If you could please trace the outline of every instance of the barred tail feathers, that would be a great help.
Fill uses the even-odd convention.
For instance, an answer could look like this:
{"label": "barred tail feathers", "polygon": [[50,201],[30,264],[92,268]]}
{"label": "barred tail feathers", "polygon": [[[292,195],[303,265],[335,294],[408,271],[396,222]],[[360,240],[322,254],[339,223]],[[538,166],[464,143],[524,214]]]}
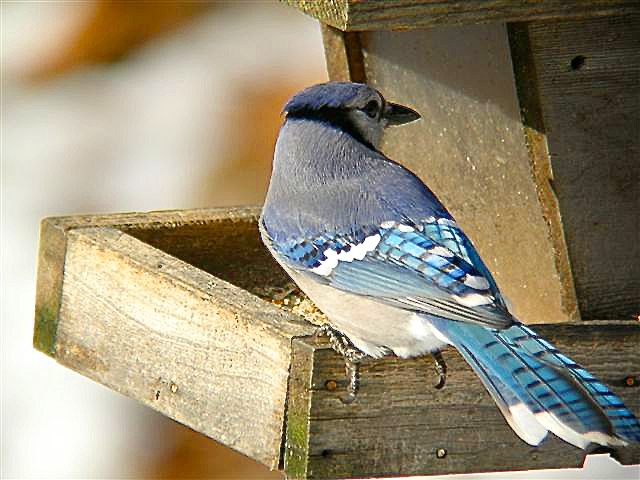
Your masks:
{"label": "barred tail feathers", "polygon": [[640,442],[640,423],[616,395],[587,371],[568,357],[561,353],[527,326],[518,323],[505,330],[498,331],[479,326],[441,319],[432,319],[432,324],[461,354],[474,370],[497,404],[509,424],[517,435],[530,445],[539,445],[550,431],[570,444],[585,449],[591,444],[607,446],[619,446],[634,442]]}

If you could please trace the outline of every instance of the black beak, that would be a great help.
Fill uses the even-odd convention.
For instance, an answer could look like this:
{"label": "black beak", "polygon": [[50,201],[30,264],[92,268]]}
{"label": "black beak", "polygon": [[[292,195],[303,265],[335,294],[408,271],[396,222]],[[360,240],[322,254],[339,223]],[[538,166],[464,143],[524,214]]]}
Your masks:
{"label": "black beak", "polygon": [[385,106],[383,114],[383,118],[387,119],[387,124],[393,126],[405,124],[420,119],[421,117],[417,112],[410,108],[401,105],[388,102]]}

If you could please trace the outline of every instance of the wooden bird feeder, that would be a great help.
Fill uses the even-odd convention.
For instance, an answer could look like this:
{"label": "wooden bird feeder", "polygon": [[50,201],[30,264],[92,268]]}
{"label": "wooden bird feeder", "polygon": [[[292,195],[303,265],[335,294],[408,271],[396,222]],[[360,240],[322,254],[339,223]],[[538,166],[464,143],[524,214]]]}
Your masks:
{"label": "wooden bird feeder", "polygon": [[[637,415],[640,411],[640,321],[640,223],[638,214],[640,125],[640,10],[634,1],[427,1],[291,0],[292,4],[321,21],[330,79],[364,81],[381,90],[387,98],[412,106],[424,119],[390,133],[382,150],[420,175],[443,200],[472,238],[523,322],[538,323],[537,330],[609,385]],[[52,218],[42,221],[34,345],[63,365],[135,399],[292,478],[347,478],[578,467],[586,454],[551,435],[539,448],[529,447],[512,432],[476,376],[452,348],[443,352],[451,371],[444,390],[431,388],[436,376],[430,359],[364,361],[359,399],[348,406],[339,399],[347,386],[342,361],[325,343],[311,339],[314,327],[293,309],[265,300],[265,292],[281,290],[289,280],[260,243],[256,222],[259,208],[240,208]],[[610,451],[622,464],[640,463],[639,446]]]}

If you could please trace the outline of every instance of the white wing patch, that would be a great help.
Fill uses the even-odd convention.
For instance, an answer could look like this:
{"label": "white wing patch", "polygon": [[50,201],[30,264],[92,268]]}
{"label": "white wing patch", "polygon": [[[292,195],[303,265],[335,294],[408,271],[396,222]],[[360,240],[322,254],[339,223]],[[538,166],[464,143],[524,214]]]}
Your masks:
{"label": "white wing patch", "polygon": [[449,250],[443,247],[439,246],[434,246],[436,247],[433,247],[428,250],[430,254],[436,255],[441,257],[450,258],[454,257],[454,254]]}
{"label": "white wing patch", "polygon": [[464,280],[464,284],[474,289],[479,290],[485,290],[489,289],[489,283],[484,277],[467,274]]}
{"label": "white wing patch", "polygon": [[402,224],[399,224],[397,227],[400,232],[406,233],[414,231],[414,228],[410,226]]}
{"label": "white wing patch", "polygon": [[539,421],[533,413],[522,403],[518,403],[513,405],[508,406],[508,410],[503,412],[507,421],[517,435],[523,440],[530,445],[535,446],[539,445],[547,435],[548,431]]}
{"label": "white wing patch", "polygon": [[381,238],[379,234],[376,234],[365,238],[363,242],[359,244],[350,244],[350,248],[349,251],[342,251],[338,254],[335,250],[329,249],[325,250],[323,253],[326,259],[320,262],[320,265],[310,270],[313,271],[312,272],[322,276],[328,276],[338,264],[341,261],[351,262],[355,260],[361,260],[365,257],[367,253],[374,250],[380,242]]}
{"label": "white wing patch", "polygon": [[444,218],[439,218],[436,222],[440,225],[452,227],[459,228],[456,222],[450,219]]}
{"label": "white wing patch", "polygon": [[452,295],[455,300],[460,304],[469,307],[473,307],[490,304],[494,302],[494,297],[490,295],[486,295],[475,293],[464,295]]}

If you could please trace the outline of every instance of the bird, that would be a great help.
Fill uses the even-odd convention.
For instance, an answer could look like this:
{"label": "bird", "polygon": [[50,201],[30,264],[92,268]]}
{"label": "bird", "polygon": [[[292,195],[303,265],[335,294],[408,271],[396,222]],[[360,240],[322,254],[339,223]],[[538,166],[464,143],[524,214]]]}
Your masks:
{"label": "bird", "polygon": [[345,403],[356,400],[360,379],[358,367],[363,358],[395,355],[401,359],[433,354],[441,388],[446,380],[446,365],[440,352],[447,346],[453,346],[473,369],[516,435],[531,446],[539,445],[550,431],[564,441],[581,449],[623,446],[640,441],[640,425],[636,417],[608,387],[526,325],[517,320],[476,248],[435,194],[413,172],[381,153],[380,146],[385,128],[420,120],[420,115],[412,108],[387,101],[379,91],[363,83],[327,82],[305,88],[290,98],[283,109],[283,119],[276,142],[270,183],[259,220],[260,237],[274,258],[328,319],[316,333],[328,336],[333,348],[344,357],[349,384]]}

